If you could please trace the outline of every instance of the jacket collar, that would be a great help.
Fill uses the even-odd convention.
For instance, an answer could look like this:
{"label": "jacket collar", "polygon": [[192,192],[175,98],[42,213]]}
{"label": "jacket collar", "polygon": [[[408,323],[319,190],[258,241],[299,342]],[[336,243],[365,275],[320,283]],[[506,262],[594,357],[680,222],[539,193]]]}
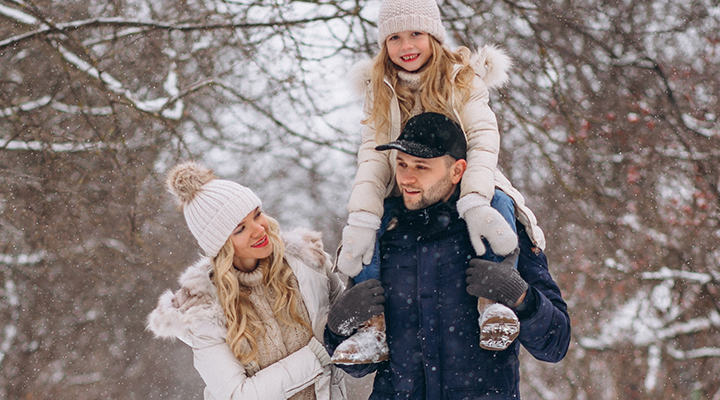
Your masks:
{"label": "jacket collar", "polygon": [[460,196],[460,186],[458,185],[449,199],[443,202],[439,202],[419,210],[408,210],[400,200],[397,214],[398,222],[407,226],[418,233],[418,239],[421,240],[430,238],[436,234],[445,232],[451,229],[458,223],[462,222],[457,211],[456,204]]}

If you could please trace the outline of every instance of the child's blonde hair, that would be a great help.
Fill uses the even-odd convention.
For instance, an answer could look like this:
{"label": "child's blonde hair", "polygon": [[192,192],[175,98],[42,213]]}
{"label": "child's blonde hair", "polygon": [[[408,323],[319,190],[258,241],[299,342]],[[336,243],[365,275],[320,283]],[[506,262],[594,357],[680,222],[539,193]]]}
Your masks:
{"label": "child's blonde hair", "polygon": [[[243,365],[251,367],[257,363],[258,357],[258,338],[265,334],[265,329],[249,298],[250,291],[241,288],[234,272],[233,262],[234,250],[232,242],[229,238],[216,257],[213,258],[213,280],[218,292],[220,302],[223,307],[228,324],[227,341],[235,355]],[[267,216],[269,228],[267,234],[273,248],[272,254],[266,260],[260,260],[261,265],[267,263],[263,269],[263,284],[276,296],[273,306],[273,312],[280,320],[289,325],[298,324],[311,331],[311,327],[301,316],[298,311],[301,299],[296,278],[284,260],[284,244],[279,235],[279,225],[277,221]]]}
{"label": "child's blonde hair", "polygon": [[[423,111],[441,113],[458,122],[453,109],[453,89],[457,104],[463,104],[469,99],[472,87],[472,82],[475,72],[470,64],[470,50],[465,47],[461,47],[453,53],[448,46],[442,44],[432,36],[428,35],[431,50],[432,54],[426,63],[419,71],[421,75],[420,100]],[[390,139],[387,133],[390,128],[390,103],[392,96],[392,90],[383,82],[386,78],[394,89],[399,102],[401,117],[401,130],[411,117],[410,113],[415,104],[415,97],[410,89],[399,84],[398,72],[403,69],[391,61],[385,42],[380,52],[373,60],[370,82],[372,95],[372,104],[369,115],[362,123],[371,125],[375,130],[377,144],[386,144]],[[456,77],[454,82],[450,82],[454,67],[458,64],[462,66]]]}

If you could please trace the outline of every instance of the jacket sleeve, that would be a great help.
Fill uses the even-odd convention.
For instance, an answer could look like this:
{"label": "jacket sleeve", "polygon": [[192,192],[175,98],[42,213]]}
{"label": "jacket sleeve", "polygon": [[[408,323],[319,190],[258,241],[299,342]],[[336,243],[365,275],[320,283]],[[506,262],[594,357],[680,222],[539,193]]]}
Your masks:
{"label": "jacket sleeve", "polygon": [[259,400],[286,399],[303,389],[314,383],[323,372],[322,368],[314,353],[308,346],[304,347],[281,360],[263,369],[253,376],[248,378],[244,368],[225,341],[207,337],[196,337],[193,341],[193,351],[194,365],[207,386],[206,391],[210,393],[215,400],[222,400],[255,399]]}
{"label": "jacket sleeve", "polygon": [[567,353],[571,337],[571,325],[566,303],[562,298],[561,292],[548,270],[547,258],[541,250],[533,247],[523,227],[520,229],[518,233],[521,251],[518,263],[518,269],[523,279],[530,285],[528,296],[534,296],[534,309],[520,316],[521,327],[519,339],[523,346],[537,359],[548,362],[560,362]]}
{"label": "jacket sleeve", "polygon": [[459,117],[467,138],[467,169],[461,182],[461,197],[471,193],[477,193],[490,201],[494,195],[495,181],[495,172],[498,161],[498,156],[500,145],[500,138],[496,116],[489,106],[489,91],[483,80],[476,75],[473,81],[473,89],[469,99],[459,111]]}
{"label": "jacket sleeve", "polygon": [[[390,159],[391,151],[378,151],[374,149],[379,144],[376,140],[376,131],[369,125],[363,125],[361,144],[358,153],[358,166],[347,209],[349,213],[361,211],[367,211],[381,218],[383,213],[383,200],[387,196],[393,177],[393,170]],[[372,94],[367,94],[365,102],[365,118],[369,113],[369,108],[372,103]]]}
{"label": "jacket sleeve", "polygon": [[324,269],[326,274],[328,278],[328,285],[329,303],[332,304],[339,296],[345,289],[345,285],[338,273],[333,271],[333,265],[329,255],[328,256],[326,252],[326,261],[324,265]]}

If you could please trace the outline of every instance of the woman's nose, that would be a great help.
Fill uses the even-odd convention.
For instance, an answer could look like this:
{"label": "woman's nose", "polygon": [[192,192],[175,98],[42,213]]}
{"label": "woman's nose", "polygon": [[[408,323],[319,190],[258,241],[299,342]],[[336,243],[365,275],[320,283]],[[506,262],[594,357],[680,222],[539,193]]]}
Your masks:
{"label": "woman's nose", "polygon": [[260,224],[256,222],[253,222],[253,225],[251,226],[253,235],[255,237],[261,237],[265,232],[264,227]]}

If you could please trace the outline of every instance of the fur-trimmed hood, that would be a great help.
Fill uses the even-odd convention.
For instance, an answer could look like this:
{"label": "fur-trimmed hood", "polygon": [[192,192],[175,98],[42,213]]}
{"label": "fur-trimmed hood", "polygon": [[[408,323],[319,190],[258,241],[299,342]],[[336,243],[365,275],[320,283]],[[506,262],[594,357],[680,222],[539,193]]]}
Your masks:
{"label": "fur-trimmed hood", "polygon": [[[178,338],[192,347],[193,336],[204,335],[224,340],[227,329],[224,312],[219,302],[216,289],[210,278],[212,266],[209,258],[203,257],[185,270],[179,278],[180,289],[174,292],[168,289],[161,295],[157,306],[147,318],[147,327],[156,337],[170,339]],[[299,264],[325,275],[330,263],[329,257],[324,251],[320,233],[305,229],[297,229],[281,233],[285,248],[285,256],[295,272]],[[303,277],[298,277],[299,281],[303,281]]]}
{"label": "fur-trimmed hood", "polygon": [[[486,45],[479,51],[471,54],[470,59],[470,64],[474,69],[476,73],[484,82],[489,89],[502,87],[509,79],[508,73],[512,66],[512,61],[505,51],[494,45]],[[364,95],[368,88],[371,77],[372,67],[372,60],[366,60],[356,64],[350,71],[350,75],[353,88],[359,94]]]}

